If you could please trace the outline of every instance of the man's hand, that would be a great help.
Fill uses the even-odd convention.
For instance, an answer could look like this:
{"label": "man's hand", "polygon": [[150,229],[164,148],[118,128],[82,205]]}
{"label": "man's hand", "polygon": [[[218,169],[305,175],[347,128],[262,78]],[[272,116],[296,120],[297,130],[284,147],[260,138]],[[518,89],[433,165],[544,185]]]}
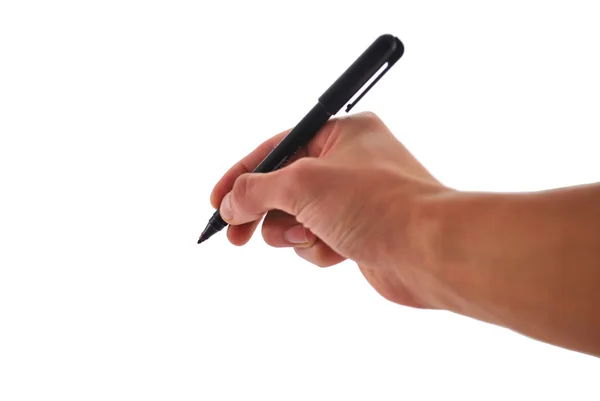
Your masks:
{"label": "man's hand", "polygon": [[426,287],[432,284],[420,264],[425,247],[414,226],[420,203],[425,198],[450,191],[429,174],[375,115],[367,112],[343,118],[331,120],[291,164],[277,171],[264,174],[249,174],[288,132],[283,132],[264,143],[229,170],[215,187],[211,196],[211,202],[215,208],[220,207],[221,216],[229,223],[228,238],[233,244],[242,245],[248,241],[264,216],[262,234],[266,243],[275,247],[291,247],[301,257],[316,265],[323,267],[334,265],[348,258],[354,260],[372,286],[387,299],[410,306],[433,307],[436,301],[428,295],[436,291]]}

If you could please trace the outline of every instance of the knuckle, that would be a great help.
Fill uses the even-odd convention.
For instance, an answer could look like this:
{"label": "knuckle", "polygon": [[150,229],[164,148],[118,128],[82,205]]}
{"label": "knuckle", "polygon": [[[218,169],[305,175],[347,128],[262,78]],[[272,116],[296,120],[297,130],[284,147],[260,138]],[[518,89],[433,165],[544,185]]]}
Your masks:
{"label": "knuckle", "polygon": [[376,113],[371,111],[365,111],[364,110],[363,115],[365,119],[378,122],[380,119]]}
{"label": "knuckle", "polygon": [[344,130],[354,133],[363,133],[370,130],[377,129],[384,125],[383,121],[379,117],[378,115],[373,112],[369,111],[364,111],[359,113],[344,117],[342,121],[343,123]]}
{"label": "knuckle", "polygon": [[363,111],[357,115],[357,117],[365,122],[373,124],[380,124],[382,121],[378,115],[374,112],[370,111]]}

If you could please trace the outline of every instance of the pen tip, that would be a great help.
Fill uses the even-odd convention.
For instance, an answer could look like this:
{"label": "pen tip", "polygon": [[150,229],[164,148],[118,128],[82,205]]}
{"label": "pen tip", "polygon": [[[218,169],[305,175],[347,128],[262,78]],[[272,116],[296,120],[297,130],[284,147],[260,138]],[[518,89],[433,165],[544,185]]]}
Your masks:
{"label": "pen tip", "polygon": [[210,237],[209,233],[207,231],[209,230],[205,230],[200,236],[197,242],[197,244],[200,244],[205,241]]}
{"label": "pen tip", "polygon": [[201,234],[199,238],[197,243],[199,244],[207,240],[213,235],[219,231],[209,224]]}

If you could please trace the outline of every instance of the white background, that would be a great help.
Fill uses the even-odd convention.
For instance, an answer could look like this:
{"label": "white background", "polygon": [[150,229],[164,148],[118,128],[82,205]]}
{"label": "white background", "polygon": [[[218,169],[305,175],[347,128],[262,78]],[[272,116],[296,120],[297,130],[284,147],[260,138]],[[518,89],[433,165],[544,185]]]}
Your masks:
{"label": "white background", "polygon": [[416,311],[386,302],[371,289],[351,262],[322,270],[298,259],[291,250],[271,250],[257,235],[247,247],[230,246],[222,232],[200,247],[195,242],[212,211],[207,197],[224,170],[266,138],[295,124],[336,77],[381,33],[395,34],[406,44],[405,56],[354,109],[375,111],[407,147],[445,184],[464,190],[526,191],[599,181],[598,142],[600,100],[600,15],[593,2],[513,1],[266,2],[140,1],[1,1],[0,6],[0,400],[298,400],[543,399],[553,395],[561,399],[599,399],[600,360],[546,345],[503,329],[444,312]]}

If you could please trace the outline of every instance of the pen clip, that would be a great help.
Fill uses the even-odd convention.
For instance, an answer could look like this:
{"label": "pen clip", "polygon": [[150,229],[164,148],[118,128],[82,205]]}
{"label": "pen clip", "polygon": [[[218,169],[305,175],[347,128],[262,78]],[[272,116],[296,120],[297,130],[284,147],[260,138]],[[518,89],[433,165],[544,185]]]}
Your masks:
{"label": "pen clip", "polygon": [[347,114],[362,98],[379,80],[394,64],[394,62],[389,62],[389,61],[384,64],[385,68],[371,83],[353,102],[349,103],[348,104],[345,110]]}

